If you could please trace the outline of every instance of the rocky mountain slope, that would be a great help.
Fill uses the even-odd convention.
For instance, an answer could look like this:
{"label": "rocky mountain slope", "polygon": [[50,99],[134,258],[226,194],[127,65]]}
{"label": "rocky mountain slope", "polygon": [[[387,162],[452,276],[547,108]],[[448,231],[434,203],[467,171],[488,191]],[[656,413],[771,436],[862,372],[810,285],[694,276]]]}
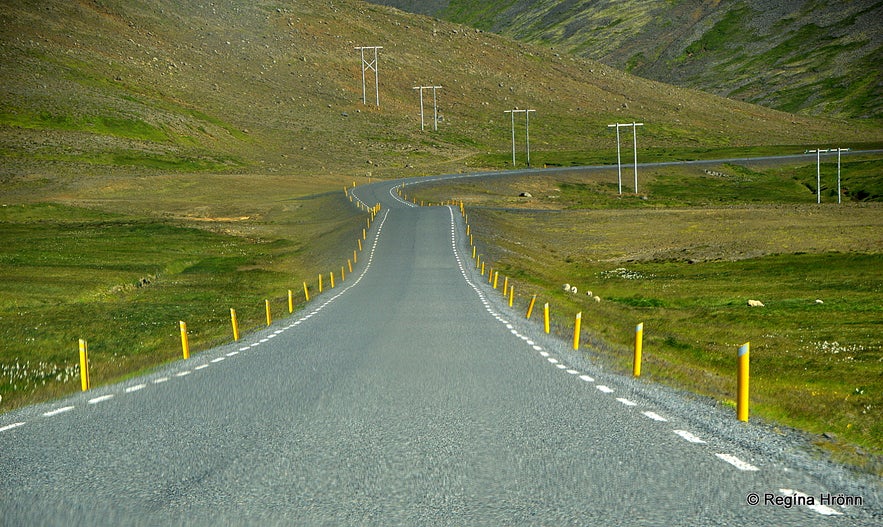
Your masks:
{"label": "rocky mountain slope", "polygon": [[[765,144],[808,144],[880,140],[879,129],[844,121],[803,117],[645,80],[592,61],[514,42],[498,35],[354,0],[322,0],[184,3],[171,0],[46,0],[38,3],[22,0],[1,0],[0,17],[0,174],[7,193],[31,190],[68,174],[78,177],[114,169],[135,174],[182,171],[292,173],[337,180],[352,174],[405,175],[466,168],[475,155],[509,151],[510,122],[504,111],[515,107],[537,109],[531,120],[532,147],[538,151],[579,151],[613,147],[608,123],[648,119],[641,142],[647,147],[707,148]],[[361,102],[360,59],[354,46],[380,45],[380,108]],[[416,84],[443,84],[439,97],[441,124],[437,132],[420,132]]]}
{"label": "rocky mountain slope", "polygon": [[765,0],[645,0],[624,2],[613,0],[455,0],[424,2],[405,0],[378,0],[382,3],[441,17],[596,60],[641,76],[791,112],[819,115],[883,118],[883,31],[879,22],[883,19],[883,2],[876,0],[837,1],[825,0],[790,0],[782,3]]}

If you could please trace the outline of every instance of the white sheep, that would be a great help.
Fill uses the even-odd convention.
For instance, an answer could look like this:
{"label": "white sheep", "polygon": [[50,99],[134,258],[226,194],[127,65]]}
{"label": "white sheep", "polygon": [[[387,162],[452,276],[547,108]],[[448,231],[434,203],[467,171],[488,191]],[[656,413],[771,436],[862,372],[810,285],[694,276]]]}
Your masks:
{"label": "white sheep", "polygon": [[576,286],[572,286],[570,290],[571,293],[576,294],[578,293],[578,290]]}
{"label": "white sheep", "polygon": [[761,302],[762,301],[749,299],[747,303],[748,307],[765,307],[765,305]]}
{"label": "white sheep", "polygon": [[587,296],[591,298],[592,296],[593,298],[593,294],[590,290],[586,292]]}
{"label": "white sheep", "polygon": [[601,302],[601,298],[598,296],[594,296],[593,299],[596,303],[600,303]]}
{"label": "white sheep", "polygon": [[563,286],[563,288],[565,292],[569,292],[571,287],[569,283],[565,283]]}

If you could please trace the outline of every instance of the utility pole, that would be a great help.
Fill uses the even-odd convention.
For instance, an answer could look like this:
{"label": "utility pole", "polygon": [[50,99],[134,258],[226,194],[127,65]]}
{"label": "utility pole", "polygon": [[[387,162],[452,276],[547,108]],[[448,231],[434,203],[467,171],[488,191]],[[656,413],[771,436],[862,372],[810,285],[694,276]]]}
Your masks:
{"label": "utility pole", "polygon": [[820,157],[821,153],[837,152],[838,156],[837,181],[837,186],[838,204],[841,204],[841,152],[847,152],[851,149],[836,148],[836,149],[831,148],[829,149],[819,149],[806,151],[806,153],[817,153],[817,204],[821,204],[820,166]]}
{"label": "utility pole", "polygon": [[642,126],[645,124],[633,122],[631,123],[617,123],[608,125],[608,127],[616,127],[617,137],[617,156],[618,172],[619,190],[620,196],[622,193],[622,177],[621,168],[620,145],[620,138],[619,127],[633,127],[634,163],[634,183],[635,193],[638,193],[637,153],[636,130],[638,126]]}
{"label": "utility pole", "polygon": [[534,112],[537,110],[529,109],[515,109],[511,110],[505,110],[504,113],[511,113],[511,126],[512,148],[512,166],[515,167],[515,124],[514,120],[515,113],[524,113],[526,118],[526,148],[527,166],[530,167],[529,119],[530,112]]}
{"label": "utility pole", "polygon": [[620,151],[621,153],[620,142],[620,133],[619,131],[620,127],[619,123],[608,125],[608,127],[616,127],[617,151],[618,180],[619,195],[622,195],[622,181],[621,162],[621,158]]}
{"label": "utility pole", "polygon": [[421,128],[422,132],[424,129],[424,115],[423,92],[424,89],[432,89],[433,97],[434,126],[434,131],[437,131],[438,118],[437,107],[437,97],[436,90],[442,88],[442,86],[416,86],[412,88],[420,91],[420,106]]}
{"label": "utility pole", "polygon": [[[362,47],[355,47],[354,49],[359,50],[361,55],[362,91],[363,95],[362,100],[363,104],[367,105],[366,98],[366,71],[370,69],[374,71],[376,106],[379,107],[379,84],[378,61],[378,50],[384,48],[381,46],[364,46]],[[374,56],[373,60],[366,59],[365,54],[365,50],[373,50]]]}

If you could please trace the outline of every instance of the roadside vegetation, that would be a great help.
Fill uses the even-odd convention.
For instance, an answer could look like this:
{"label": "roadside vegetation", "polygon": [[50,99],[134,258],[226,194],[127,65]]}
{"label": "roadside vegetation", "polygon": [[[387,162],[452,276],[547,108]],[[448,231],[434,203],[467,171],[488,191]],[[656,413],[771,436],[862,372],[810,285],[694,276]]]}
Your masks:
{"label": "roadside vegetation", "polygon": [[[644,377],[715,398],[720,404],[735,405],[736,351],[743,342],[751,342],[752,416],[814,433],[816,442],[840,460],[883,475],[883,425],[878,417],[883,406],[883,348],[880,341],[883,306],[883,210],[878,189],[883,162],[879,155],[846,160],[843,164],[845,199],[840,206],[831,190],[837,163],[827,159],[822,167],[826,182],[820,206],[815,203],[815,164],[728,164],[719,166],[665,167],[639,172],[643,193],[630,193],[632,171],[628,171],[624,195],[618,195],[616,168],[580,174],[548,170],[521,177],[494,178],[411,186],[407,195],[424,201],[464,200],[478,247],[487,262],[514,283],[521,312],[533,294],[552,306],[553,324],[562,337],[571,337],[574,314],[581,310],[588,357],[618,371],[630,374],[635,324],[644,322]],[[563,292],[565,282],[578,288],[577,294]],[[747,307],[748,300],[760,300],[765,307]]]}
{"label": "roadside vegetation", "polygon": [[[287,290],[293,290],[298,308],[304,301],[301,282],[306,281],[315,295],[315,276],[350,258],[364,220],[341,192],[282,200],[275,205],[304,213],[302,220],[274,219],[273,231],[242,230],[249,217],[193,217],[162,220],[146,215],[114,213],[89,207],[42,203],[0,206],[0,341],[0,394],[4,410],[78,390],[77,340],[88,340],[93,384],[99,385],[181,357],[178,320],[187,321],[193,352],[233,339],[229,310],[234,307],[243,333],[265,325],[265,300],[269,300],[275,320],[288,315]],[[190,226],[200,221],[210,224],[212,228]],[[282,213],[266,210],[266,216]]]}

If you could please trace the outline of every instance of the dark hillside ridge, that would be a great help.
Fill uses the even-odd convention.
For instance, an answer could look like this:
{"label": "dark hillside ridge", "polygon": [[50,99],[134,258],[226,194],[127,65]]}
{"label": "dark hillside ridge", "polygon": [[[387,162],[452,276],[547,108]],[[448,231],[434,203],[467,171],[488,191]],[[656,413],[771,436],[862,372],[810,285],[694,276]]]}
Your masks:
{"label": "dark hillside ridge", "polygon": [[404,0],[381,0],[377,2],[436,16],[596,60],[643,77],[791,112],[838,117],[883,118],[883,1],[788,0],[779,2],[766,0],[648,0],[637,2],[610,0],[458,0],[423,2]]}

